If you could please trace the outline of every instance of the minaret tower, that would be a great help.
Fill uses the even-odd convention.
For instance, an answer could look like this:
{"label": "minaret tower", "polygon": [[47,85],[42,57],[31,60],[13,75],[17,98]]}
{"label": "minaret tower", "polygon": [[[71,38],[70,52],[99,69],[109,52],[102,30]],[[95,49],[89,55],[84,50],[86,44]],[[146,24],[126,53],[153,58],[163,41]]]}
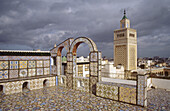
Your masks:
{"label": "minaret tower", "polygon": [[124,66],[124,69],[128,71],[133,70],[137,70],[137,33],[135,29],[130,28],[130,21],[131,20],[127,19],[126,15],[126,11],[124,9],[124,15],[122,19],[121,21],[120,19],[120,29],[115,30],[114,33],[114,66],[120,65],[120,64]]}

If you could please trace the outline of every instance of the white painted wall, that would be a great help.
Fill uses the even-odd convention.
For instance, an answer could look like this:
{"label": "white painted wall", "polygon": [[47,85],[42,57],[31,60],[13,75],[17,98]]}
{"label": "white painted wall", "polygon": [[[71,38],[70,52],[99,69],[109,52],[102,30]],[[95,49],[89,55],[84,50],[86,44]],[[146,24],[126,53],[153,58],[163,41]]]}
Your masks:
{"label": "white painted wall", "polygon": [[129,80],[117,79],[110,78],[102,77],[102,81],[106,82],[110,82],[119,83],[132,85],[136,85],[136,81]]}
{"label": "white painted wall", "polygon": [[165,79],[151,78],[151,81],[154,87],[155,85],[158,89],[159,88],[170,90],[170,80],[166,79]]}

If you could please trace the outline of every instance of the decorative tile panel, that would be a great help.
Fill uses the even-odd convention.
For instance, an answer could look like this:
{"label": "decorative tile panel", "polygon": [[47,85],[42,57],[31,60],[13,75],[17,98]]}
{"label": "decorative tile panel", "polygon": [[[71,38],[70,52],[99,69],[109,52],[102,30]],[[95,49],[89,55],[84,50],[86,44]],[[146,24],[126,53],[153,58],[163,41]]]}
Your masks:
{"label": "decorative tile panel", "polygon": [[8,56],[0,56],[0,60],[8,60]]}
{"label": "decorative tile panel", "polygon": [[90,57],[90,61],[97,61],[97,52],[92,52],[94,53],[91,53]]}
{"label": "decorative tile panel", "polygon": [[22,77],[27,77],[27,69],[21,69],[19,73],[19,76]]}
{"label": "decorative tile panel", "polygon": [[97,66],[98,66],[97,62],[90,62],[90,75],[97,76]]}
{"label": "decorative tile panel", "polygon": [[28,69],[28,76],[35,76],[36,74],[36,69]]}
{"label": "decorative tile panel", "polygon": [[36,64],[34,63],[37,61],[28,61],[28,68],[35,68]]}
{"label": "decorative tile panel", "polygon": [[44,75],[50,74],[49,68],[44,68]]}
{"label": "decorative tile panel", "polygon": [[43,67],[43,61],[37,61],[37,67]]}
{"label": "decorative tile panel", "polygon": [[135,88],[121,87],[120,88],[119,100],[125,102],[129,103],[136,104],[136,89]]}
{"label": "decorative tile panel", "polygon": [[0,61],[0,69],[8,69],[8,61]]}
{"label": "decorative tile panel", "polygon": [[18,69],[18,61],[10,61],[10,69]]}
{"label": "decorative tile panel", "polygon": [[19,64],[20,64],[20,68],[27,68],[27,61],[20,61]]}
{"label": "decorative tile panel", "polygon": [[143,106],[147,106],[147,97],[146,99],[147,95],[147,76],[145,75],[138,75],[137,85],[138,89],[136,90],[138,90],[138,94],[137,98],[138,100],[137,99],[137,104]]}
{"label": "decorative tile panel", "polygon": [[37,75],[43,75],[43,68],[37,68]]}
{"label": "decorative tile panel", "polygon": [[67,62],[67,73],[72,73],[72,62]]}
{"label": "decorative tile panel", "polygon": [[18,70],[9,70],[9,78],[18,78]]}
{"label": "decorative tile panel", "polygon": [[96,83],[98,82],[98,78],[96,77],[92,77],[91,75],[90,80],[90,84],[89,88],[90,86],[89,90],[90,88],[90,93],[96,94]]}
{"label": "decorative tile panel", "polygon": [[[73,87],[75,90],[86,91],[84,92],[89,92],[89,78],[81,77],[74,77],[73,80]],[[78,82],[80,82],[80,80],[83,84],[83,86],[82,87],[78,87]]]}
{"label": "decorative tile panel", "polygon": [[45,61],[44,62],[44,67],[49,67],[50,66],[50,62],[51,61],[47,60]]}
{"label": "decorative tile panel", "polygon": [[96,95],[102,97],[114,100],[118,100],[118,87],[116,86],[110,85],[99,83],[97,83],[97,86],[96,91],[97,89]]}
{"label": "decorative tile panel", "polygon": [[67,61],[72,61],[73,59],[72,60],[73,57],[71,53],[68,53],[67,56]]}
{"label": "decorative tile panel", "polygon": [[8,79],[8,70],[0,70],[0,79]]}
{"label": "decorative tile panel", "polygon": [[68,88],[73,88],[73,75],[71,74],[66,74],[66,81],[67,83],[66,84]]}

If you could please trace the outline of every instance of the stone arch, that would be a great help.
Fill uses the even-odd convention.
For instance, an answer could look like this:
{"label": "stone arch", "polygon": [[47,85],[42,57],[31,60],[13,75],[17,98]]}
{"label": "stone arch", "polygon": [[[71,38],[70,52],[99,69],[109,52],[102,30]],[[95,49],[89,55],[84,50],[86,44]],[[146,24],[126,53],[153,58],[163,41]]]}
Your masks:
{"label": "stone arch", "polygon": [[[52,58],[56,58],[54,59],[56,64],[52,66],[51,67],[51,72],[52,74],[56,74],[58,77],[59,78],[60,78],[61,73],[62,69],[62,55],[61,54],[64,47],[68,53],[69,52],[70,46],[71,44],[74,39],[73,38],[69,38],[67,39],[58,45],[57,46],[53,46],[55,47],[50,51],[51,55]],[[59,79],[58,81],[58,83],[62,81]]]}
{"label": "stone arch", "polygon": [[99,80],[100,82],[100,75],[101,71],[100,67],[101,61],[101,52],[99,52],[96,45],[90,38],[84,37],[79,37],[75,39],[72,43],[70,47],[69,53],[67,55],[67,76],[66,74],[67,87],[74,88],[74,85],[77,83],[73,83],[74,80],[73,79],[77,76],[76,71],[76,64],[77,66],[76,60],[77,56],[76,55],[78,54],[76,54],[78,46],[82,43],[84,43],[88,45],[90,49],[89,58],[90,65],[89,68],[89,75],[90,73],[89,82],[89,92],[95,94],[96,92],[96,84]]}

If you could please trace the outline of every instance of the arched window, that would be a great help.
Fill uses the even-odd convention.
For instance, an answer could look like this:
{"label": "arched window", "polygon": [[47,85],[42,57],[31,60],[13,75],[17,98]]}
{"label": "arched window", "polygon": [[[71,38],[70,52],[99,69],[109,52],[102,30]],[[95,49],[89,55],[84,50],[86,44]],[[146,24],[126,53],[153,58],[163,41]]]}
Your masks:
{"label": "arched window", "polygon": [[22,86],[22,90],[25,91],[29,91],[28,82],[24,82]]}
{"label": "arched window", "polygon": [[0,93],[3,93],[3,85],[0,85]]}
{"label": "arched window", "polygon": [[49,82],[46,78],[43,82],[43,87],[48,87],[49,86],[48,83]]}

